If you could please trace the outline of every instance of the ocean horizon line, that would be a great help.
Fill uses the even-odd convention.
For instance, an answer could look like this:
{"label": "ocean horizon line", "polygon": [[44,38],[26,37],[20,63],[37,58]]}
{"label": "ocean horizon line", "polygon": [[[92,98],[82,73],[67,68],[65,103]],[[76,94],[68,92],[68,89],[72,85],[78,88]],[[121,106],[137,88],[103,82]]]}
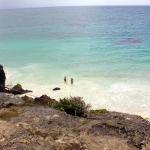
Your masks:
{"label": "ocean horizon line", "polygon": [[71,7],[150,7],[150,5],[67,5],[61,6],[57,5],[59,6],[44,6],[30,7],[23,7],[19,8],[21,7],[13,8],[0,8],[0,12],[2,10],[11,10],[26,9],[34,9],[49,8],[63,8],[68,7],[66,8]]}

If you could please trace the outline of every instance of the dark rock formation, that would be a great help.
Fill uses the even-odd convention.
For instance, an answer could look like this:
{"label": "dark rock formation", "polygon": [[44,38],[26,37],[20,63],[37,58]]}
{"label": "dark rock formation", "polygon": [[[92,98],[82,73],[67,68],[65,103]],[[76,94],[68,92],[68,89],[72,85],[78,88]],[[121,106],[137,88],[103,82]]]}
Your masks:
{"label": "dark rock formation", "polygon": [[61,90],[61,88],[57,87],[52,90],[55,91]]}
{"label": "dark rock formation", "polygon": [[10,89],[5,87],[6,76],[2,65],[0,65],[0,92],[10,93],[16,95],[28,93],[33,91],[28,90],[24,90],[20,84],[15,85],[14,87]]}
{"label": "dark rock formation", "polygon": [[8,92],[14,94],[14,95],[18,95],[21,94],[19,95],[23,94],[28,93],[33,91],[28,90],[24,90],[20,84],[15,85],[12,89],[11,87],[10,91],[9,89]]}
{"label": "dark rock formation", "polygon": [[57,103],[58,102],[54,99],[52,99],[46,95],[42,95],[41,97],[37,97],[34,99],[34,103],[42,105],[46,105],[51,107],[53,105]]}
{"label": "dark rock formation", "polygon": [[0,92],[4,92],[5,90],[5,82],[6,78],[5,73],[3,69],[3,67],[4,66],[0,65]]}

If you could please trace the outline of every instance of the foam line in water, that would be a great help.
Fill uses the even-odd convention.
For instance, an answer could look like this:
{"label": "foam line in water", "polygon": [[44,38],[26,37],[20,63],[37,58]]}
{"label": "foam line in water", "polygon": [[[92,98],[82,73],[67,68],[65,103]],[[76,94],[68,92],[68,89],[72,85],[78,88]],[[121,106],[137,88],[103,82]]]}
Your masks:
{"label": "foam line in water", "polygon": [[[136,114],[143,115],[145,116],[150,114],[150,103],[149,99],[150,95],[150,85],[148,81],[140,81],[132,79],[133,78],[126,80],[115,80],[108,78],[102,78],[100,77],[94,80],[95,79],[90,78],[86,78],[82,77],[81,79],[79,78],[75,80],[75,83],[72,87],[69,82],[66,84],[63,83],[63,77],[61,83],[56,80],[56,84],[54,84],[50,82],[45,80],[42,84],[39,84],[39,78],[35,76],[35,74],[31,72],[29,72],[29,68],[31,69],[32,68],[36,70],[36,73],[39,66],[34,65],[30,68],[31,67],[25,67],[22,69],[18,69],[17,71],[12,69],[9,69],[6,71],[8,76],[7,79],[8,83],[6,84],[14,84],[18,82],[22,84],[24,88],[33,90],[33,93],[30,93],[27,95],[35,97],[44,94],[46,94],[53,98],[57,99],[67,97],[74,96],[78,96],[83,97],[83,98],[87,104],[88,103],[95,109],[105,108],[113,111],[117,111]],[[52,89],[56,87],[60,87],[62,89],[59,91],[53,91]],[[24,74],[28,69],[29,74],[29,76],[25,74]]]}

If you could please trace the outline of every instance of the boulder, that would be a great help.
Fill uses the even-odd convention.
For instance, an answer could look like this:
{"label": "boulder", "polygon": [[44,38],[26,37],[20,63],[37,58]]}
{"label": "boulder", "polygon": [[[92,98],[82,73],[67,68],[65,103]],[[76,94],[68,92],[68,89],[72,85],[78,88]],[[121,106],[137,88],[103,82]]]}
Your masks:
{"label": "boulder", "polygon": [[5,82],[6,78],[4,70],[2,65],[0,65],[0,92],[4,92],[5,90]]}
{"label": "boulder", "polygon": [[10,92],[8,93],[11,93],[15,95],[23,94],[28,93],[33,91],[28,90],[24,90],[20,84],[18,84],[16,85],[8,91]]}
{"label": "boulder", "polygon": [[61,90],[61,88],[57,87],[52,90],[55,91]]}
{"label": "boulder", "polygon": [[13,95],[4,93],[0,93],[0,108],[4,108],[12,106],[21,106],[25,104],[25,102],[19,97],[17,97]]}
{"label": "boulder", "polygon": [[42,95],[41,97],[37,97],[34,99],[34,103],[38,103],[37,104],[50,106],[50,107],[55,104],[58,103],[55,99],[53,99],[46,95]]}

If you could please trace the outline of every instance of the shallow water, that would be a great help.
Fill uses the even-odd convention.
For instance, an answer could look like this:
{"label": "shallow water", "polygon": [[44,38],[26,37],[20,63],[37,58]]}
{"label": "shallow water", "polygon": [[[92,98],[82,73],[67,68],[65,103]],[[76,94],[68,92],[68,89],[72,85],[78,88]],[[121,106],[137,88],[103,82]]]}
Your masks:
{"label": "shallow water", "polygon": [[[33,96],[45,93],[55,98],[70,96],[81,96],[95,108],[106,108],[112,110],[139,114],[150,115],[150,30],[150,7],[59,7],[57,8],[20,9],[12,10],[0,10],[0,61],[5,67],[8,79],[7,84],[11,85],[19,82],[27,88],[30,88],[34,91]],[[62,87],[62,90],[58,92],[52,92],[52,89],[57,86]],[[73,77],[75,81],[74,87],[70,85],[70,78]],[[64,85],[63,80],[64,76],[67,76],[68,84]]]}

